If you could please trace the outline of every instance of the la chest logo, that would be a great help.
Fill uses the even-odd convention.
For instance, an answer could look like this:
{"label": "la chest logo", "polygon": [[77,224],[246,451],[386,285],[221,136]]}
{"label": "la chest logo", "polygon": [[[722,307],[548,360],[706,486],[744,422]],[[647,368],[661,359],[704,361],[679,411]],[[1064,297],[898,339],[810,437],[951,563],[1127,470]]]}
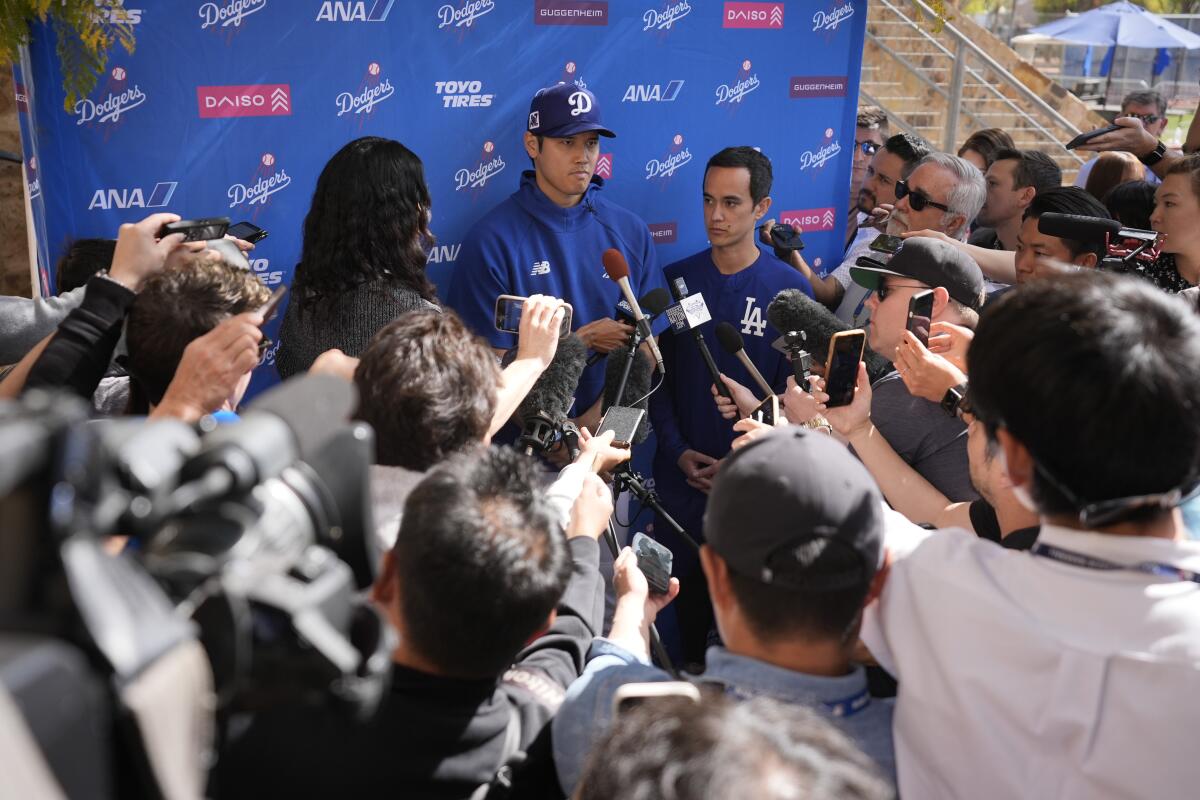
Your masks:
{"label": "la chest logo", "polygon": [[762,337],[766,326],[761,307],[756,305],[756,298],[752,297],[747,297],[743,318],[740,320],[742,333]]}

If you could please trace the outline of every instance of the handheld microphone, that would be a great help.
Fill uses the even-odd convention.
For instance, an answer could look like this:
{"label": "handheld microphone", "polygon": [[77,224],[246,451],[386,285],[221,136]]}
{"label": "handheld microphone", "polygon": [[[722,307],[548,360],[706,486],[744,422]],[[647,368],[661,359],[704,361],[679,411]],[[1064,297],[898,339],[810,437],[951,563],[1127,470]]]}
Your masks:
{"label": "handheld microphone", "polygon": [[602,255],[602,261],[606,274],[618,284],[626,301],[633,311],[635,322],[647,342],[659,370],[665,373],[662,355],[653,337],[649,322],[646,318],[630,286],[629,279],[629,268],[626,260],[619,250],[610,247]]}
{"label": "handheld microphone", "polygon": [[517,411],[524,431],[519,442],[524,445],[526,454],[531,456],[534,451],[545,452],[553,445],[555,433],[559,430],[565,421],[586,362],[586,347],[576,334],[572,334],[559,342],[554,358],[519,405]]}
{"label": "handheld microphone", "polygon": [[[852,328],[834,315],[830,311],[798,289],[785,289],[780,292],[768,306],[767,313],[768,322],[777,330],[785,334],[794,331],[806,333],[810,352],[815,352],[820,357],[828,353],[830,341],[835,334]],[[892,370],[891,362],[866,347],[863,357],[872,384]]]}
{"label": "handheld microphone", "polygon": [[1055,213],[1045,213],[1038,220],[1038,231],[1051,236],[1087,243],[1108,243],[1113,239],[1135,239],[1141,241],[1155,241],[1160,235],[1154,231],[1124,227],[1118,220],[1096,217]]}
{"label": "handheld microphone", "polygon": [[[732,396],[726,384],[722,381],[720,372],[714,360],[701,331],[692,325],[690,316],[684,311],[682,317],[686,321],[687,327],[696,342],[703,360],[711,376],[719,395],[728,399]],[[684,300],[690,298],[684,277],[677,277],[671,283],[671,291],[676,301],[682,305]],[[703,300],[702,294],[697,294],[698,306],[703,306],[705,315],[707,315],[707,307]]]}
{"label": "handheld microphone", "polygon": [[726,321],[721,321],[716,327],[716,334],[719,342],[726,351],[740,360],[751,376],[767,397],[774,395],[774,391],[751,361],[745,351],[742,336],[732,324]]}

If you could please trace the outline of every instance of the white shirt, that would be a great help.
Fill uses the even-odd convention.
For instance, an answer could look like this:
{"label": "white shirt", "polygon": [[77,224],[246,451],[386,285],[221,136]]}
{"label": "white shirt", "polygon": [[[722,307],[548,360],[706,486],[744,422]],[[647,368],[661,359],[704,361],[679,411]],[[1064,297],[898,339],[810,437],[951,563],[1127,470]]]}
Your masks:
{"label": "white shirt", "polygon": [[[1007,550],[960,530],[925,532],[889,510],[887,543],[895,558],[880,598],[868,608],[861,637],[881,664],[899,680],[894,728],[900,795],[913,798],[1179,798],[1200,796],[1200,590],[1200,585],[1131,571],[1105,571],[1074,566],[1030,553]],[[1038,541],[1124,565],[1149,560],[1200,571],[1200,543],[1080,532],[1045,525]]]}

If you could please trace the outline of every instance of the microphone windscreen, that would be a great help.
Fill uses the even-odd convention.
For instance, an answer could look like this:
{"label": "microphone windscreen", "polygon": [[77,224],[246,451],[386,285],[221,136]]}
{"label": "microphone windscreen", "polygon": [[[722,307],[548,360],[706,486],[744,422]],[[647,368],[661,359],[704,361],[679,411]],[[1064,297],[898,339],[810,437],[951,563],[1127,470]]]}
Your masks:
{"label": "microphone windscreen", "polygon": [[651,290],[639,299],[639,304],[646,316],[651,317],[661,314],[671,303],[671,298],[667,290],[660,287]]}
{"label": "microphone windscreen", "polygon": [[550,364],[538,379],[518,407],[518,414],[522,420],[535,416],[541,411],[557,422],[565,418],[586,364],[587,348],[577,334],[572,334],[560,341],[554,357]]}
{"label": "microphone windscreen", "polygon": [[1122,226],[1117,220],[1086,216],[1055,213],[1045,213],[1038,220],[1038,231],[1043,234],[1085,243],[1104,243],[1108,235],[1115,236]]}
{"label": "microphone windscreen", "polygon": [[605,271],[609,278],[616,282],[623,278],[628,278],[630,273],[628,265],[625,258],[620,251],[614,248],[609,248],[602,253],[602,263]]}
{"label": "microphone windscreen", "polygon": [[[639,354],[634,358],[622,397],[620,406],[638,408],[648,412],[648,395],[650,391],[653,367],[645,357]],[[629,351],[626,347],[610,352],[607,357],[602,405],[602,413],[614,404],[622,373],[629,356]],[[649,434],[648,413],[638,428],[631,443],[638,444],[645,440]]]}
{"label": "microphone windscreen", "polygon": [[724,350],[730,354],[733,355],[744,348],[742,337],[735,327],[727,321],[722,321],[716,325],[715,332],[719,342]]}
{"label": "microphone windscreen", "polygon": [[[852,328],[826,308],[797,289],[787,289],[780,292],[768,306],[767,315],[769,323],[782,334],[794,331],[803,331],[808,335],[803,347],[818,363],[824,363],[828,355],[830,341],[834,334]],[[889,361],[873,351],[867,346],[864,351],[864,360],[872,383],[891,371],[892,366]]]}
{"label": "microphone windscreen", "polygon": [[305,374],[283,382],[259,395],[249,406],[248,412],[265,412],[282,420],[295,436],[301,458],[308,458],[323,448],[327,441],[343,429],[354,412],[358,402],[358,391],[353,383],[342,378],[323,374],[311,375]]}

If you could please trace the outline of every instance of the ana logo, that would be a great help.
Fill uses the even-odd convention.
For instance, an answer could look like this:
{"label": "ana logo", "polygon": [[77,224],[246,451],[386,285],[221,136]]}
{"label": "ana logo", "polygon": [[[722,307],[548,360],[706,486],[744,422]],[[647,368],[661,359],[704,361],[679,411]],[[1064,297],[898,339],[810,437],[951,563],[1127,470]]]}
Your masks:
{"label": "ana logo", "polygon": [[93,14],[93,19],[98,22],[116,25],[136,25],[141,23],[144,9],[135,9],[125,8],[122,0],[115,0],[110,7],[101,7],[99,2]]}
{"label": "ana logo", "polygon": [[693,157],[688,148],[683,145],[683,138],[681,134],[675,134],[670,152],[662,159],[651,159],[645,166],[647,180],[658,178],[667,179],[673,176],[676,171],[691,161]]}
{"label": "ana logo", "polygon": [[609,153],[600,153],[598,156],[595,171],[596,175],[606,180],[611,179],[613,172],[613,154]]}
{"label": "ana logo", "polygon": [[843,21],[853,16],[854,10],[852,3],[847,2],[842,5],[834,7],[831,11],[816,11],[813,16],[813,31],[835,31]]}
{"label": "ana logo", "polygon": [[438,263],[448,263],[456,261],[458,255],[461,248],[461,243],[457,243],[450,245],[436,245],[431,248],[427,257],[427,264]]}
{"label": "ana logo", "polygon": [[365,75],[356,91],[342,91],[335,99],[339,117],[349,114],[358,115],[359,121],[373,114],[375,106],[393,96],[394,88],[389,79],[381,77],[381,67],[376,61],[368,65]]}
{"label": "ana logo", "polygon": [[660,84],[630,84],[622,98],[622,102],[671,102],[675,100],[685,81],[676,79],[671,81],[664,87]]}
{"label": "ana logo", "polygon": [[198,12],[199,16],[202,20],[201,29],[206,29],[217,26],[227,28],[231,26],[239,28],[244,18],[265,9],[266,0],[229,0],[222,5],[212,2],[207,2],[201,5]]}
{"label": "ana logo", "polygon": [[743,60],[737,77],[732,83],[719,85],[715,90],[716,100],[715,105],[727,104],[731,105],[740,103],[746,95],[756,90],[761,85],[756,73],[751,73],[752,63],[748,60]]}
{"label": "ana logo", "polygon": [[809,150],[800,154],[800,170],[819,169],[841,152],[841,147],[838,140],[833,139],[833,131],[830,127],[825,130],[825,143],[816,150]]}
{"label": "ana logo", "polygon": [[782,29],[784,25],[784,4],[780,2],[724,2],[723,27],[730,28]]}
{"label": "ana logo", "polygon": [[[475,80],[466,80],[462,81],[435,81],[435,93],[443,98],[443,108],[487,107],[491,106],[495,96],[493,93],[482,93],[483,85],[481,81]],[[531,115],[531,126],[533,125],[532,118],[536,112]]]}
{"label": "ana logo", "polygon": [[550,274],[551,270],[549,260],[541,260],[533,263],[530,273],[530,276],[541,276]]}
{"label": "ana logo", "polygon": [[147,99],[136,83],[129,89],[126,70],[118,66],[111,70],[109,79],[97,100],[85,98],[78,101],[74,107],[74,113],[78,115],[77,126],[92,123],[118,123],[124,113],[143,104]]}
{"label": "ana logo", "polygon": [[286,84],[267,85],[207,86],[197,87],[200,118],[217,118],[255,116],[282,116],[291,114],[290,101],[290,86]]}
{"label": "ana logo", "polygon": [[791,98],[812,98],[845,97],[847,88],[847,76],[809,76],[807,77],[792,77],[789,84],[790,88],[789,93]]}
{"label": "ana logo", "polygon": [[668,222],[664,223],[653,223],[648,225],[652,240],[656,244],[671,244],[676,242],[678,230],[678,226],[676,222]]}
{"label": "ana logo", "polygon": [[270,271],[269,259],[263,258],[249,259],[251,270],[264,286],[271,287],[276,286],[282,282],[282,271]]}
{"label": "ana logo", "polygon": [[462,168],[457,171],[455,177],[457,192],[468,188],[480,191],[493,176],[504,170],[506,165],[502,157],[494,154],[494,143],[488,140],[483,147],[478,166],[473,169]]}
{"label": "ana logo", "polygon": [[743,317],[740,321],[742,333],[762,337],[766,326],[766,322],[763,318],[762,310],[759,306],[755,305],[756,298],[747,296],[745,309]]}
{"label": "ana logo", "polygon": [[819,208],[789,211],[784,211],[779,214],[781,224],[789,225],[801,232],[810,232],[833,231],[835,223],[835,210],[831,207]]}
{"label": "ana logo", "polygon": [[649,9],[643,14],[644,26],[643,31],[657,30],[662,31],[671,29],[675,22],[689,14],[693,9],[687,0],[681,0],[681,2],[673,3],[668,2],[664,4],[663,10]]}
{"label": "ana logo", "polygon": [[88,210],[102,210],[140,208],[160,208],[168,205],[177,187],[177,182],[157,182],[147,195],[141,187],[106,189],[96,189],[88,206]]}
{"label": "ana logo", "polygon": [[260,162],[249,184],[236,183],[230,186],[226,193],[230,201],[229,209],[241,205],[264,207],[270,196],[290,185],[291,179],[284,169],[274,169],[276,158],[272,153],[266,153],[261,157]]}
{"label": "ana logo", "polygon": [[441,6],[438,12],[439,22],[438,28],[443,29],[449,27],[463,27],[470,28],[476,19],[493,11],[495,7],[494,0],[463,0],[462,4],[457,8],[449,3]]}
{"label": "ana logo", "polygon": [[534,9],[534,21],[536,25],[576,25],[603,26],[608,24],[608,0],[535,0]]}
{"label": "ana logo", "polygon": [[592,110],[593,105],[590,95],[584,91],[575,91],[568,98],[568,102],[572,107],[570,114],[573,117],[588,113]]}
{"label": "ana logo", "polygon": [[315,21],[336,22],[385,22],[395,0],[373,0],[373,2],[342,2],[335,0],[322,2]]}

